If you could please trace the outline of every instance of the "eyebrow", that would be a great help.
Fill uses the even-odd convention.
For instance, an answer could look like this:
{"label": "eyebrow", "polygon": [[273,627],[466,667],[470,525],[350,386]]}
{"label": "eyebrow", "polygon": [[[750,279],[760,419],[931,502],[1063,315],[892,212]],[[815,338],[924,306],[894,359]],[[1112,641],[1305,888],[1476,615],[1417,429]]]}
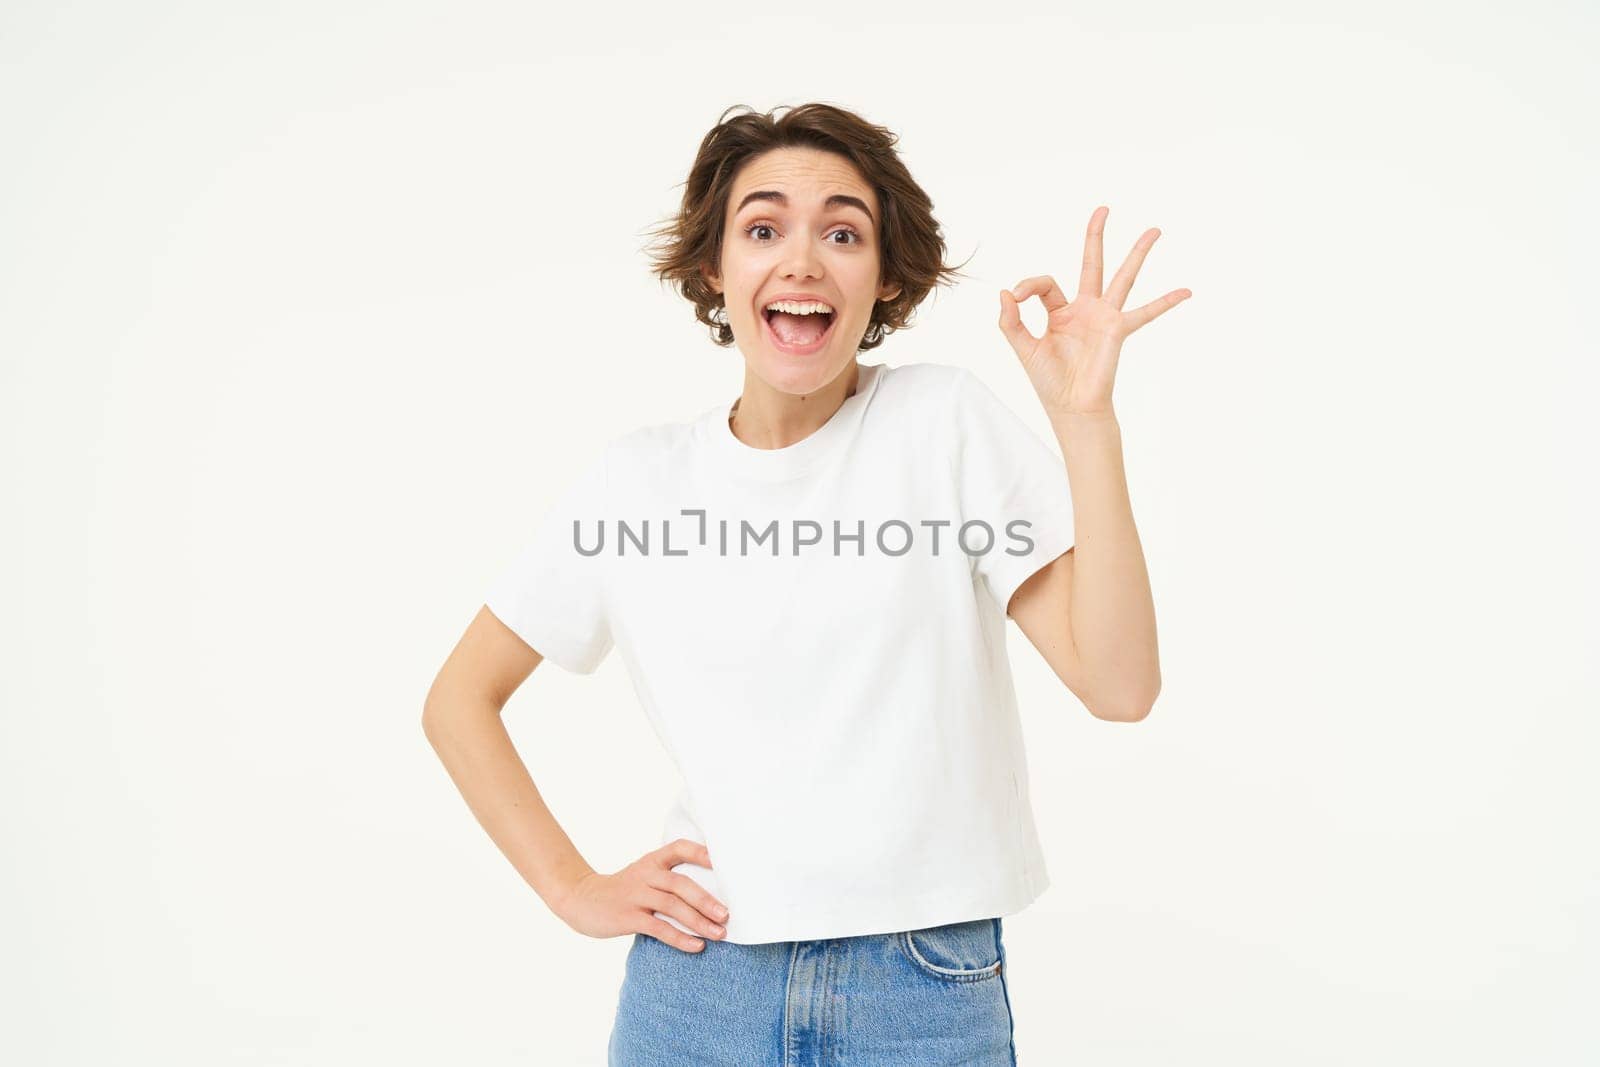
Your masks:
{"label": "eyebrow", "polygon": [[[866,203],[858,197],[844,194],[832,194],[824,202],[824,208],[847,206],[858,208],[875,225],[872,214]],[[740,202],[735,213],[742,211],[747,204],[759,200],[772,201],[781,206],[788,207],[788,198],[783,192],[772,190],[759,190],[748,193]]]}

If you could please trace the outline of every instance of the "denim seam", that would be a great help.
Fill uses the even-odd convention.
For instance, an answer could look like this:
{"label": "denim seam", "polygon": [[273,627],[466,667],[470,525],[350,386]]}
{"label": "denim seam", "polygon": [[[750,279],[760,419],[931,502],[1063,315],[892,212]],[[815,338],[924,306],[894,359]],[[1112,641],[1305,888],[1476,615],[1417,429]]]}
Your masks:
{"label": "denim seam", "polygon": [[900,935],[901,943],[916,964],[942,979],[956,981],[977,981],[991,978],[1000,973],[1001,961],[997,959],[995,964],[979,969],[957,969],[945,968],[928,961],[916,948],[911,931],[902,931]]}
{"label": "denim seam", "polygon": [[814,999],[819,1015],[819,1035],[817,1049],[819,1061],[825,1063],[830,1061],[829,1051],[832,995],[831,990],[834,965],[834,945],[831,941],[824,943],[822,977],[819,993]]}
{"label": "denim seam", "polygon": [[792,942],[790,963],[785,988],[783,1038],[783,1061],[784,1067],[788,1067],[793,1058],[790,1011],[790,995],[799,946],[799,941]]}
{"label": "denim seam", "polygon": [[994,917],[995,934],[1000,956],[999,964],[1001,984],[1008,1015],[1008,1046],[1012,1065],[1017,1065],[1017,1060],[1014,1036],[1014,1015],[1009,996],[1008,980],[1005,974],[1005,966],[1006,955],[1003,937],[1003,927],[1000,917]]}

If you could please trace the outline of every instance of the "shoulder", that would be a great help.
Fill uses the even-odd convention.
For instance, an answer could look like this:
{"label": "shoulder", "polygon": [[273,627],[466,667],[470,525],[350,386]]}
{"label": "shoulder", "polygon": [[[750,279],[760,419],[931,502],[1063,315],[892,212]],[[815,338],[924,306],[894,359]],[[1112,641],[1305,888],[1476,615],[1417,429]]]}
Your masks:
{"label": "shoulder", "polygon": [[604,442],[602,453],[612,479],[652,479],[679,466],[685,452],[692,447],[697,426],[706,416],[702,413],[690,418],[652,423],[614,434]]}
{"label": "shoulder", "polygon": [[933,362],[914,362],[891,367],[884,365],[882,387],[885,392],[917,400],[941,402],[949,398],[953,390],[963,385],[963,379],[974,379],[972,373],[963,367]]}
{"label": "shoulder", "polygon": [[896,411],[915,427],[933,430],[949,425],[958,404],[973,387],[981,384],[972,372],[963,367],[935,362],[919,362],[884,368],[884,377],[879,390],[882,406]]}
{"label": "shoulder", "polygon": [[886,388],[904,395],[909,399],[938,410],[947,415],[966,407],[983,407],[1000,403],[997,393],[979,374],[963,366],[929,362],[907,364],[893,368],[886,368],[889,372],[884,383]]}
{"label": "shoulder", "polygon": [[965,367],[938,363],[916,363],[894,368],[883,384],[886,392],[897,398],[898,404],[913,410],[934,427],[959,434],[970,428],[1005,419],[1013,413],[996,392],[979,374]]}

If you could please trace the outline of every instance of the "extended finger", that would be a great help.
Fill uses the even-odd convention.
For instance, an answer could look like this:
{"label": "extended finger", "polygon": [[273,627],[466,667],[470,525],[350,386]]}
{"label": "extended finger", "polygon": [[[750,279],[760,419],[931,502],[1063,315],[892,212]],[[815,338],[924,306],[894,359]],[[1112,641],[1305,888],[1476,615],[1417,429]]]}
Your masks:
{"label": "extended finger", "polygon": [[1031,295],[1038,294],[1047,311],[1051,312],[1068,306],[1068,300],[1052,276],[1031,276],[1018,283],[1011,291],[1019,303],[1024,301]]}
{"label": "extended finger", "polygon": [[1192,296],[1192,291],[1185,289],[1179,289],[1171,292],[1160,298],[1130,312],[1124,313],[1124,323],[1131,323],[1126,332],[1130,334],[1171,308]]}
{"label": "extended finger", "polygon": [[681,931],[663,919],[647,915],[644,921],[644,928],[640,931],[662,942],[688,952],[697,952],[705,948],[705,942]]}
{"label": "extended finger", "polygon": [[673,893],[687,901],[712,922],[725,922],[728,916],[728,909],[702,886],[691,878],[680,873],[668,871],[656,888]]}
{"label": "extended finger", "polygon": [[1109,212],[1109,206],[1101,206],[1091,215],[1086,236],[1083,263],[1080,279],[1079,298],[1100,296],[1103,272],[1103,235],[1106,218]]}
{"label": "extended finger", "polygon": [[663,890],[647,887],[646,898],[646,905],[655,912],[671,915],[686,927],[707,937],[719,938],[726,933],[719,925],[692,907],[680,896]]}
{"label": "extended finger", "polygon": [[1150,249],[1160,235],[1160,230],[1155,227],[1143,233],[1113,279],[1104,297],[1115,307],[1121,309],[1126,300],[1136,276]]}

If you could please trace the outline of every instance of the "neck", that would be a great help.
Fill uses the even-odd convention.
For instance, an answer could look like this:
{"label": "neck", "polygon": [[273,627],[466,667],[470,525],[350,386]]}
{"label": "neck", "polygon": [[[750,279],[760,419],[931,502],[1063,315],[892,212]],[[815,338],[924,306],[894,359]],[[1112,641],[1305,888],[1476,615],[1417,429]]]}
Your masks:
{"label": "neck", "polygon": [[854,359],[834,379],[810,393],[792,394],[775,389],[747,368],[743,394],[735,401],[728,423],[736,438],[746,444],[759,449],[780,449],[799,442],[824,425],[856,391],[860,375],[858,363]]}

